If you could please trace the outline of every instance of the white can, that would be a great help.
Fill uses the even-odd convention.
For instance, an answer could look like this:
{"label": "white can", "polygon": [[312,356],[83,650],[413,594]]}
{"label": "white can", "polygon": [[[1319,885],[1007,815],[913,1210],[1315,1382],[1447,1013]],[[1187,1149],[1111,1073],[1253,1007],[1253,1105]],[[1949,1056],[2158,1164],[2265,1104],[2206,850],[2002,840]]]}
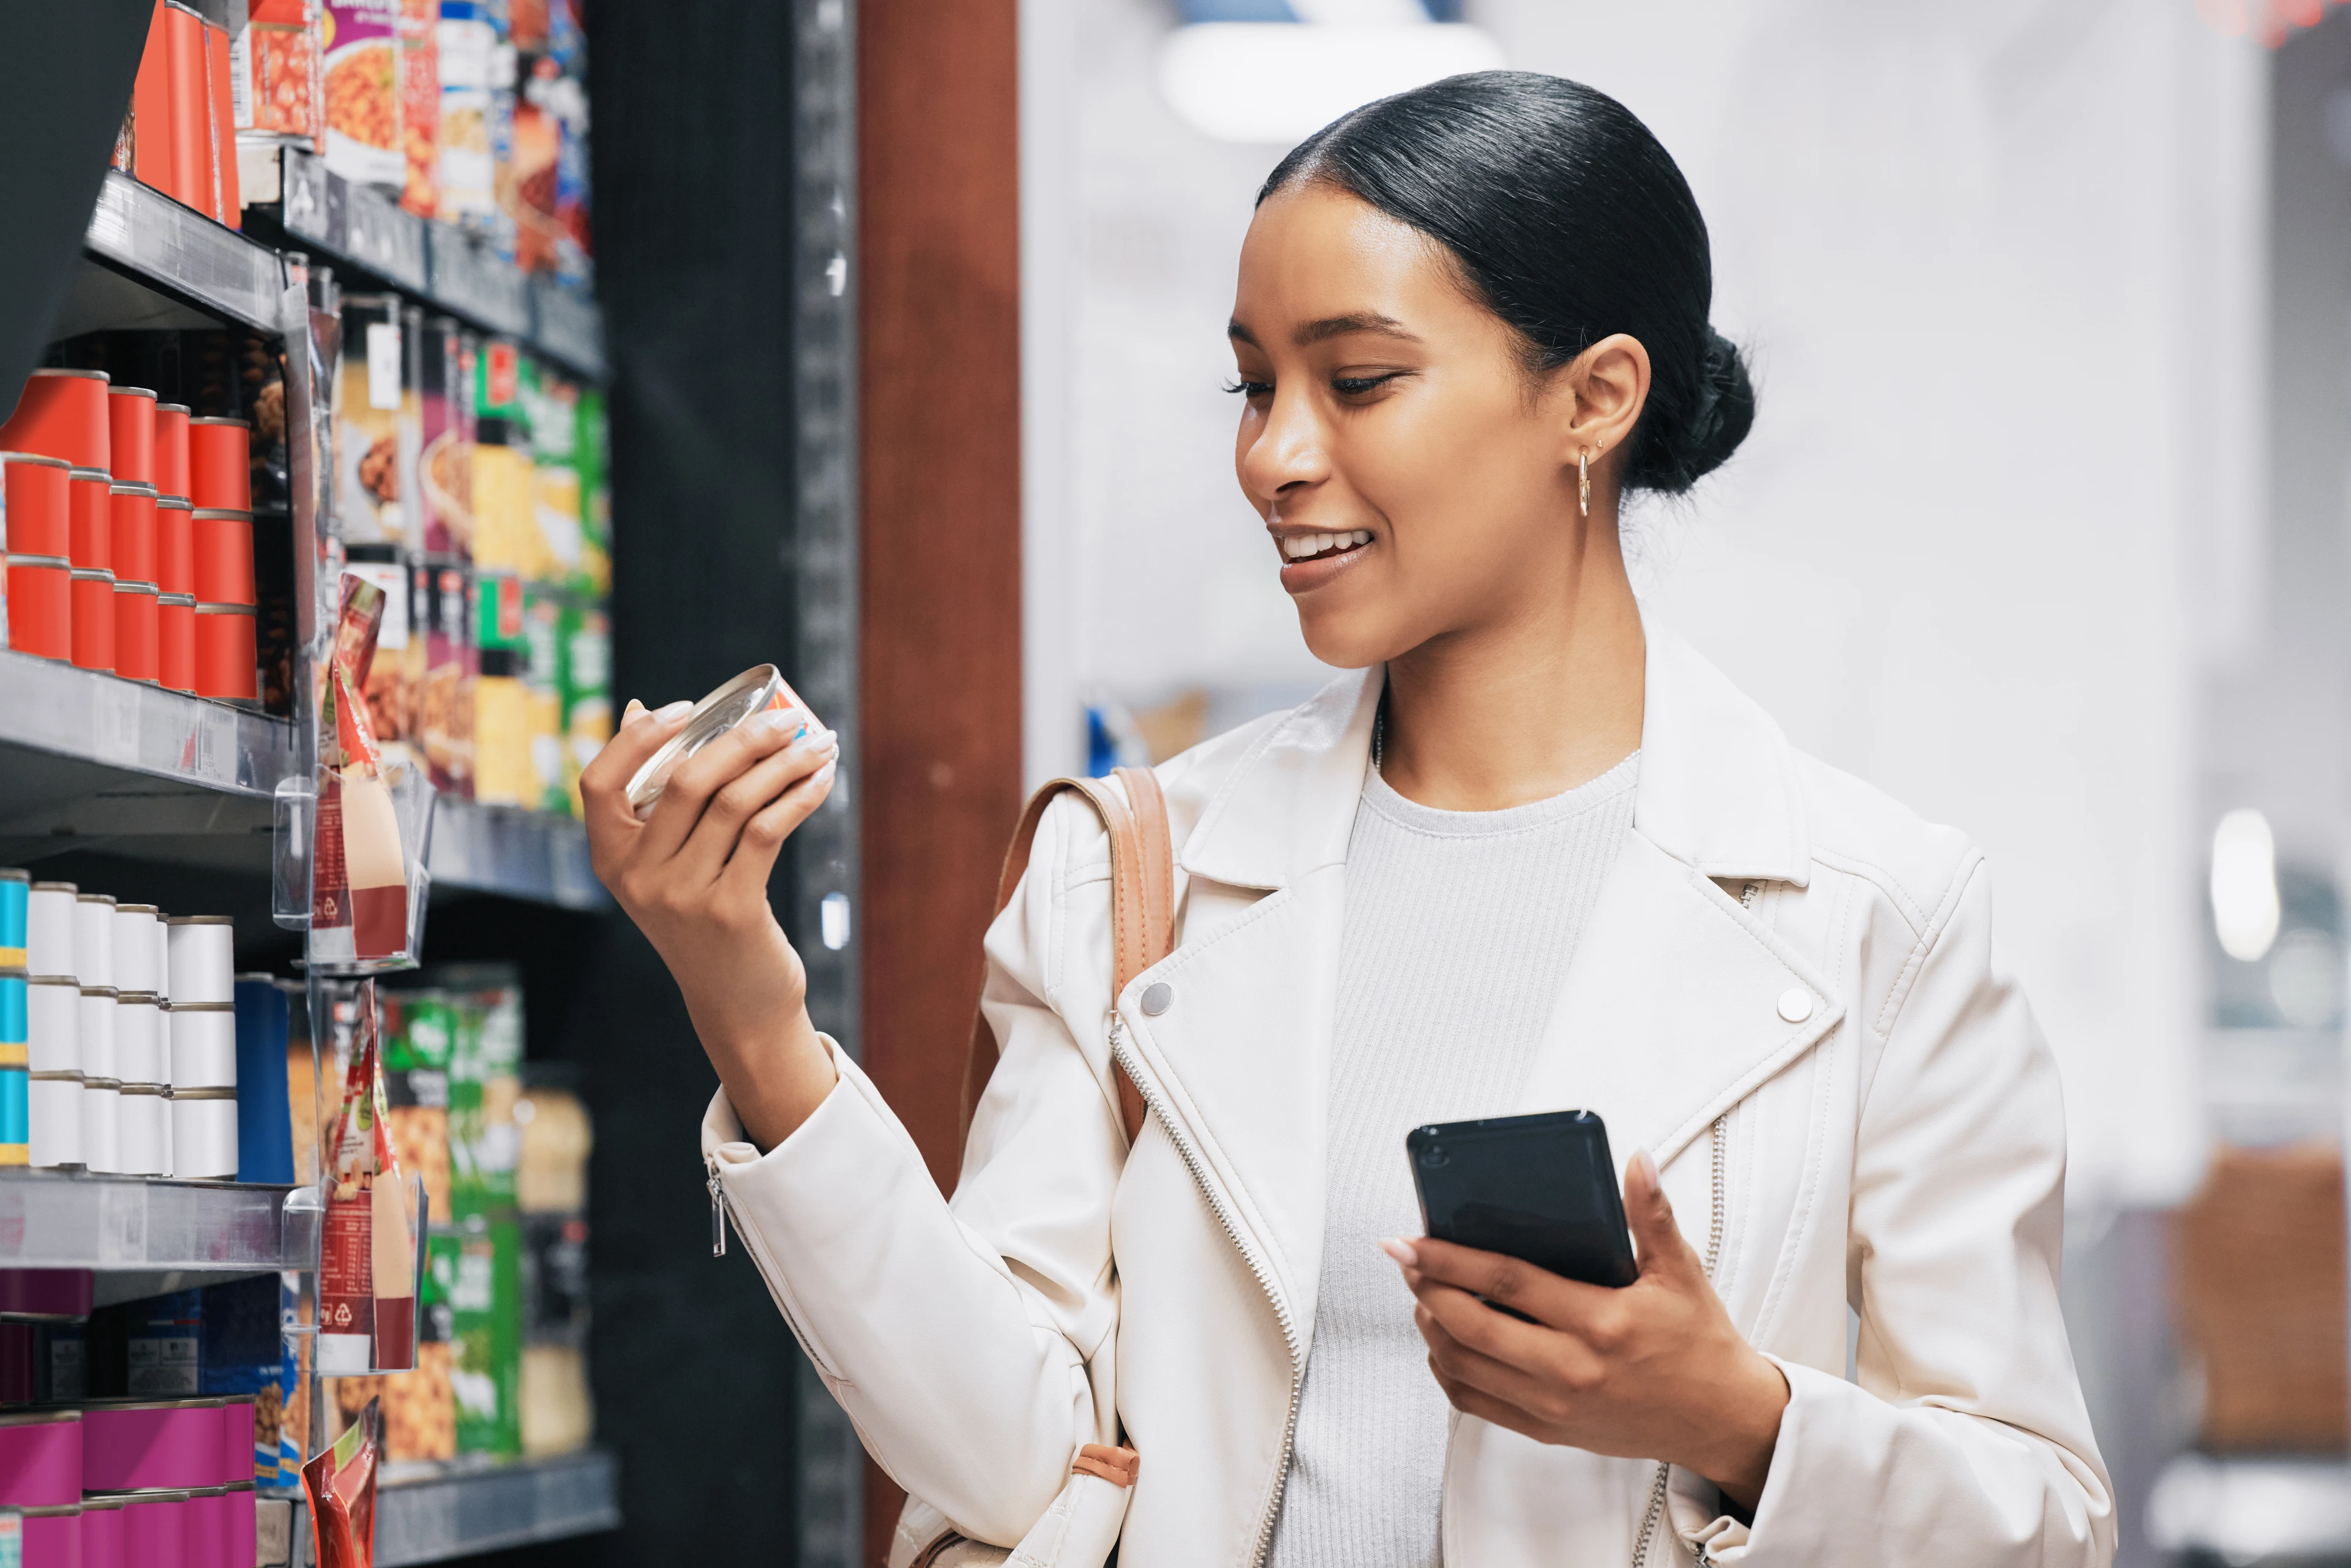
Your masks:
{"label": "white can", "polygon": [[29,1163],[36,1167],[48,1168],[82,1163],[83,1080],[78,1071],[45,1072],[32,1071],[28,1086]]}
{"label": "white can", "polygon": [[160,995],[165,984],[162,968],[157,964],[159,920],[156,906],[150,904],[117,904],[111,935],[113,976],[109,982],[121,991]]}
{"label": "white can", "polygon": [[168,993],[176,1004],[234,1004],[234,925],[230,916],[173,916],[167,924],[169,937]]}
{"label": "white can", "polygon": [[86,1079],[120,1080],[115,1034],[118,994],[112,987],[88,985],[80,986],[77,1024],[77,1065]]}
{"label": "white can", "polygon": [[27,968],[30,975],[72,977],[78,974],[74,955],[74,917],[78,888],[75,883],[61,882],[33,883],[28,893],[27,920]]}
{"label": "white can", "polygon": [[82,1091],[81,1142],[84,1166],[93,1173],[110,1174],[120,1172],[120,1082],[110,1078],[84,1078]]}
{"label": "white can", "polygon": [[172,1176],[186,1179],[235,1179],[238,1163],[237,1110],[235,1090],[201,1089],[173,1092],[171,1100]]}
{"label": "white can", "polygon": [[119,991],[114,1019],[116,1075],[126,1084],[160,1084],[167,1081],[169,1055],[164,1034],[164,1018],[152,993]]}
{"label": "white can", "polygon": [[73,948],[76,968],[72,971],[84,986],[113,987],[112,944],[116,901],[108,894],[77,894],[73,925]]}
{"label": "white can", "polygon": [[152,972],[156,981],[155,988],[160,1001],[167,1005],[170,1000],[169,972],[169,938],[168,917],[159,913],[152,930]]}
{"label": "white can", "polygon": [[80,1001],[79,985],[69,976],[35,975],[27,983],[27,1024],[28,1068],[34,1074],[79,1071],[78,1016]]}
{"label": "white can", "polygon": [[176,1089],[235,1088],[236,1083],[235,1016],[233,1005],[207,1004],[179,1004],[169,1011],[169,1082]]}
{"label": "white can", "polygon": [[165,1176],[171,1173],[169,1100],[162,1084],[125,1082],[120,1089],[118,1103],[118,1164],[123,1175]]}

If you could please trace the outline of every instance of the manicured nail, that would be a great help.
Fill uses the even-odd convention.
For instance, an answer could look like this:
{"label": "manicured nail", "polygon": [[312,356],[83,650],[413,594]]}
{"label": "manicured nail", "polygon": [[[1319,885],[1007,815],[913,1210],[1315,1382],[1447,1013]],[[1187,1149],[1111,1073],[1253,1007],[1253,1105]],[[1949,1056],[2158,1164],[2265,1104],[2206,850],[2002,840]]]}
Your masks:
{"label": "manicured nail", "polygon": [[810,776],[814,783],[820,786],[826,784],[834,778],[838,768],[838,758],[827,761]]}
{"label": "manicured nail", "polygon": [[760,715],[752,721],[754,736],[768,737],[782,737],[794,739],[802,731],[807,721],[806,716],[796,710],[779,710]]}
{"label": "manicured nail", "polygon": [[1402,1239],[1384,1239],[1377,1243],[1380,1249],[1399,1264],[1405,1267],[1417,1267],[1416,1250]]}
{"label": "manicured nail", "polygon": [[623,719],[624,723],[645,710],[642,702],[632,697],[629,701],[624,709]]}
{"label": "manicured nail", "polygon": [[657,720],[664,724],[677,721],[692,711],[694,705],[691,701],[680,700],[664,706],[655,715]]}

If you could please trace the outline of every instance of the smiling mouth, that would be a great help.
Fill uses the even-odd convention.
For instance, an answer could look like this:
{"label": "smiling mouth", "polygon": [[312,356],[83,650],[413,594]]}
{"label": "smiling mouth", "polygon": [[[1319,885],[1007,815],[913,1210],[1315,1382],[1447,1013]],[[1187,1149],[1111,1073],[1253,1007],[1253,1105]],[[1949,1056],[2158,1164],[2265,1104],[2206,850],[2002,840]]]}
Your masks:
{"label": "smiling mouth", "polygon": [[1277,541],[1285,565],[1337,556],[1371,542],[1373,536],[1370,530],[1359,530],[1285,537]]}

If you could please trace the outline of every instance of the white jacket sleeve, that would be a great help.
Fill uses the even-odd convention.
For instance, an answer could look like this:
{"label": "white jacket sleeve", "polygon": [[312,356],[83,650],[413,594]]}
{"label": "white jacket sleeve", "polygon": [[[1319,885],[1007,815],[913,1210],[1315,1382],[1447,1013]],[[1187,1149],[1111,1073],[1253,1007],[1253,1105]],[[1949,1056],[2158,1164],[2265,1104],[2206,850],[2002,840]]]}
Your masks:
{"label": "white jacket sleeve", "polygon": [[2065,1128],[2057,1069],[2020,989],[1992,951],[1988,880],[1980,860],[1966,869],[1949,920],[1926,936],[1885,1009],[1892,1020],[1859,1121],[1850,1222],[1847,1296],[1860,1316],[1856,1385],[1811,1366],[1782,1363],[1792,1394],[1751,1533],[1730,1530],[1713,1555],[1750,1568],[1854,1561],[2103,1567],[2116,1550],[2115,1502],[2081,1397],[2059,1302]]}
{"label": "white jacket sleeve", "polygon": [[[942,1198],[910,1136],[866,1075],[834,1047],[841,1081],[802,1126],[763,1157],[747,1142],[722,1091],[703,1132],[737,1229],[792,1327],[877,1461],[903,1486],[940,1510],[967,1536],[1015,1544],[1061,1490],[1079,1444],[1108,1440],[1110,1354],[1115,1314],[1108,1218],[1124,1154],[1104,1039],[1080,1043],[1053,1006],[1107,1008],[1111,955],[1081,954],[1066,966],[1054,946],[1065,930],[1107,927],[1107,920],[1070,922],[1069,901],[1108,898],[1106,837],[1091,817],[1064,800],[1048,810],[1036,838],[1029,873],[988,935],[985,1009],[1003,1052],[977,1115],[954,1203]],[[1076,984],[1072,996],[1056,996],[1062,968]]]}

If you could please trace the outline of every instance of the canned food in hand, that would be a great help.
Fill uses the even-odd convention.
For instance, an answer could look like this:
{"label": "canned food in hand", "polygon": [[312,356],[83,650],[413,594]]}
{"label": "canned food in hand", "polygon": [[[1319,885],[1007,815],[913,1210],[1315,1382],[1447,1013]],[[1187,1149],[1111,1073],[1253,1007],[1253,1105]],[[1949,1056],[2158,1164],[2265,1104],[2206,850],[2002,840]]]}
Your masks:
{"label": "canned food in hand", "polygon": [[771,664],[753,667],[716,689],[694,706],[678,733],[662,746],[639,769],[627,786],[626,800],[640,820],[649,816],[674,771],[705,747],[753,716],[765,712],[799,709],[806,717],[804,726],[815,724],[814,716]]}

